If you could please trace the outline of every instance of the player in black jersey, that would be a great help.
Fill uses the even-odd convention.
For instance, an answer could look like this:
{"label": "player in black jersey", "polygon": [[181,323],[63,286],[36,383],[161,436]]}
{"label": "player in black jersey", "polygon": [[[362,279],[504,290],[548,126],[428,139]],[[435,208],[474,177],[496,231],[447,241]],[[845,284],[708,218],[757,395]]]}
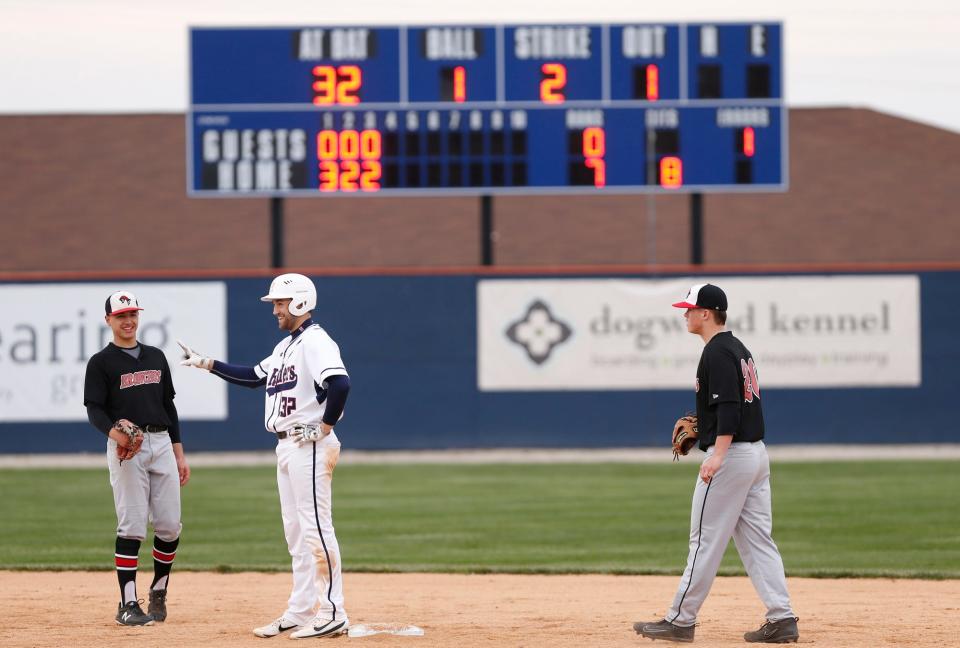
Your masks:
{"label": "player in black jersey", "polygon": [[[167,586],[181,531],[180,488],[189,481],[190,473],[181,444],[178,414],[173,401],[175,393],[167,360],[160,349],[139,343],[136,336],[141,308],[132,292],[118,291],[107,297],[105,320],[113,332],[113,342],[91,357],[86,368],[84,402],[91,424],[107,436],[107,458],[118,523],[115,556],[115,564],[122,596],[115,620],[122,625],[146,625],[165,620]],[[154,529],[154,577],[150,592],[148,613],[144,614],[136,593],[136,572],[140,545],[146,536],[148,515]],[[128,445],[128,437],[115,426],[124,419],[135,424],[144,430],[144,441],[138,454],[121,462],[116,447]]]}
{"label": "player in black jersey", "polygon": [[656,622],[638,622],[633,625],[637,633],[650,638],[681,642],[693,642],[697,614],[709,591],[731,536],[752,583],[767,608],[766,621],[759,630],[748,632],[743,637],[748,642],[784,643],[797,641],[799,633],[787,590],[782,559],[771,536],[772,522],[769,461],[763,439],[765,434],[756,363],[744,344],[726,329],[727,299],[722,289],[710,284],[700,284],[692,287],[684,300],[672,305],[684,309],[688,332],[699,335],[706,343],[697,370],[695,387],[699,446],[707,455],[701,466],[693,498],[688,561],[674,600],[664,619]]}

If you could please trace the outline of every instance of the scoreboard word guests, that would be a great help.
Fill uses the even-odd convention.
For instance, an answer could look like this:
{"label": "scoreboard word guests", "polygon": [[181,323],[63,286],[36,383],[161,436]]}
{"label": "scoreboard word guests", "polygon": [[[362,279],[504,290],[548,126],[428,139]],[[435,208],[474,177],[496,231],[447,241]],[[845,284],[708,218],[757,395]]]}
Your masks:
{"label": "scoreboard word guests", "polygon": [[786,115],[783,98],[781,23],[705,24],[609,24],[256,28],[191,28],[191,106],[188,115],[188,190],[194,196],[282,196],[717,191],[786,190]]}

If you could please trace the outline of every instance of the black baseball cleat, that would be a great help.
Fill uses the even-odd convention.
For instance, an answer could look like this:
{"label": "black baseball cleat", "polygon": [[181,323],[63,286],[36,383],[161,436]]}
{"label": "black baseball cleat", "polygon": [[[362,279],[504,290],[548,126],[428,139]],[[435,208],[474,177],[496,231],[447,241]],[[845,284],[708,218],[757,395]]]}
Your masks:
{"label": "black baseball cleat", "polygon": [[150,590],[149,597],[148,614],[154,618],[157,622],[164,622],[167,616],[166,601],[167,589],[160,590]]}
{"label": "black baseball cleat", "polygon": [[648,638],[656,640],[657,639],[668,641],[690,643],[694,641],[695,626],[684,627],[675,625],[663,619],[655,622],[637,622],[632,625],[636,633]]}
{"label": "black baseball cleat", "polygon": [[799,635],[797,623],[799,619],[795,617],[774,621],[767,621],[757,630],[748,632],[743,635],[746,642],[757,643],[797,643]]}
{"label": "black baseball cleat", "polygon": [[142,599],[138,601],[131,601],[125,604],[120,604],[115,619],[118,625],[133,626],[144,626],[154,624],[154,618],[150,615],[144,613],[140,605]]}

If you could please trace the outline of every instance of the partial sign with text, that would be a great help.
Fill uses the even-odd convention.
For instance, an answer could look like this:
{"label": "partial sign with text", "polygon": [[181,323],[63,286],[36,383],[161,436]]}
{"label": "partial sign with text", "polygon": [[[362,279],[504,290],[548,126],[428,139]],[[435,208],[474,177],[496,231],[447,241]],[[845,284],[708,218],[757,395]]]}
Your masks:
{"label": "partial sign with text", "polygon": [[165,353],[173,375],[178,413],[182,419],[223,420],[227,415],[227,393],[225,383],[179,365],[178,337],[211,357],[224,357],[226,350],[226,288],[223,282],[120,283],[24,284],[0,286],[0,421],[81,421],[87,418],[83,402],[84,377],[88,359],[112,340],[112,334],[104,319],[104,302],[111,293],[121,289],[133,292],[144,309],[140,314],[138,338],[142,343],[161,348]]}
{"label": "partial sign with text", "polygon": [[921,381],[919,278],[912,275],[889,276],[820,276],[696,278],[660,280],[612,279],[483,280],[478,283],[478,386],[482,391],[537,390],[692,389],[703,341],[686,331],[684,311],[670,306],[684,297],[691,285],[708,281],[721,287],[729,297],[728,328],[743,340],[757,361],[758,380],[765,387],[842,387],[919,386]]}

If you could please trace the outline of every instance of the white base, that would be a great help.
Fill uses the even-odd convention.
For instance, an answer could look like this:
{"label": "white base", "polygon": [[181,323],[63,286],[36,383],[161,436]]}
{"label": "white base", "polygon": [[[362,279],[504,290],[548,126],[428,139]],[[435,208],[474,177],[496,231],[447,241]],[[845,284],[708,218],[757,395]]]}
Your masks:
{"label": "white base", "polygon": [[348,631],[348,637],[355,638],[364,637],[379,634],[390,634],[400,636],[423,636],[424,632],[422,628],[412,625],[400,623],[370,623],[368,624],[361,624],[351,625]]}

